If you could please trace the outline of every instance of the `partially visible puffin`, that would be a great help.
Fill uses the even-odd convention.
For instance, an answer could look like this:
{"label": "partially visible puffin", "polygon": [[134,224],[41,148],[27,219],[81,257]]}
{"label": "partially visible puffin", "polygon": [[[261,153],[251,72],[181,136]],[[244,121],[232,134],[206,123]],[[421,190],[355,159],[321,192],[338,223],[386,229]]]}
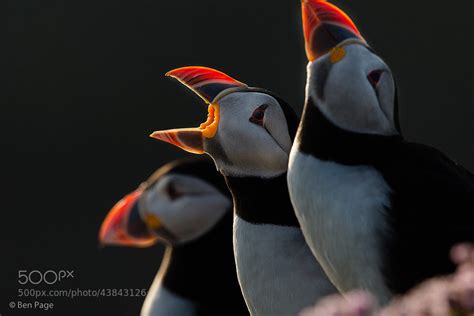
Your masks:
{"label": "partially visible puffin", "polygon": [[345,292],[357,288],[363,288],[375,294],[381,304],[387,303],[394,294],[403,293],[426,278],[455,271],[455,267],[449,259],[450,247],[459,242],[474,241],[474,176],[437,150],[424,145],[407,142],[401,135],[398,120],[396,87],[392,73],[387,65],[368,45],[349,17],[336,6],[321,0],[302,0],[303,22],[307,56],[309,60],[304,112],[290,156],[288,180],[291,199],[307,242],[329,277],[340,291]]}
{"label": "partially visible puffin", "polygon": [[202,67],[184,67],[172,71],[167,74],[177,79],[197,94],[209,105],[207,121],[196,128],[177,129],[154,132],[152,137],[175,145],[187,151],[198,154],[207,153],[212,157],[218,169],[224,176],[233,197],[234,207],[234,250],[239,281],[251,315],[273,316],[284,315],[296,315],[303,309],[327,294],[334,293],[335,289],[311,253],[305,241],[292,208],[287,188],[286,175],[289,153],[298,122],[297,117],[294,112],[283,100],[272,93],[263,89],[250,87],[214,69]]}
{"label": "partially visible puffin", "polygon": [[125,197],[114,206],[102,224],[99,237],[101,244],[138,247],[147,247],[159,242],[164,242],[167,246],[163,262],[146,298],[141,312],[141,316],[159,316],[182,315],[186,316],[209,315],[249,315],[238,284],[232,248],[232,202],[223,178],[216,170],[211,161],[202,159],[175,160],[163,166],[133,192]]}

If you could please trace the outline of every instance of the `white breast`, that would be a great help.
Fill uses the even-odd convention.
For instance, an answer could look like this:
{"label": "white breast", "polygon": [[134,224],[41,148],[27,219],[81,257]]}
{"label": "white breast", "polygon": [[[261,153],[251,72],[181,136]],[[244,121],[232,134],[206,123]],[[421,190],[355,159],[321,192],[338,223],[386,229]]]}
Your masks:
{"label": "white breast", "polygon": [[313,304],[321,297],[336,292],[334,288],[317,262],[309,249],[299,228],[273,225],[258,225],[247,222],[235,215],[234,220],[234,247],[238,277],[247,306],[253,316],[277,316],[296,315],[304,308]]}
{"label": "white breast", "polygon": [[331,280],[342,293],[355,288],[364,288],[374,293],[382,305],[390,299],[391,294],[386,285],[381,270],[382,253],[381,234],[387,233],[387,227],[385,210],[390,204],[389,195],[390,189],[381,174],[373,168],[368,166],[347,166],[328,161],[323,161],[297,151],[294,146],[291,152],[288,179],[290,194],[297,216],[308,244],[328,275]]}

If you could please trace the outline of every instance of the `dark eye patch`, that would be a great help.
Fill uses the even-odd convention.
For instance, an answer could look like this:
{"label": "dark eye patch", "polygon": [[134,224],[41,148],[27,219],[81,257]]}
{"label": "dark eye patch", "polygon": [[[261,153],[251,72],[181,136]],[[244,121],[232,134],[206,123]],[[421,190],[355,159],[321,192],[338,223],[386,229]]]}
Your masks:
{"label": "dark eye patch", "polygon": [[263,104],[256,109],[254,111],[249,119],[249,121],[255,124],[263,126],[264,120],[265,112],[268,107],[268,105],[267,104]]}
{"label": "dark eye patch", "polygon": [[372,71],[366,76],[371,84],[374,88],[376,88],[384,71],[380,69],[377,69]]}
{"label": "dark eye patch", "polygon": [[177,199],[183,195],[183,193],[177,190],[176,185],[171,182],[170,182],[166,188],[167,193],[169,198],[172,200],[173,200]]}

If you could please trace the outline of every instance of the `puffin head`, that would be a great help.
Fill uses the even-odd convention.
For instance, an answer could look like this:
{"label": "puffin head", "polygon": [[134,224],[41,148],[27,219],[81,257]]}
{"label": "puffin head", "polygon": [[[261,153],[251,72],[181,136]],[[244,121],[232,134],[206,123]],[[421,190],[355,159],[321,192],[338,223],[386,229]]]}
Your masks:
{"label": "puffin head", "polygon": [[292,143],[292,138],[297,125],[296,116],[290,107],[282,100],[270,92],[262,89],[250,87],[217,70],[203,67],[185,67],[170,71],[167,75],[177,79],[201,97],[208,105],[208,114],[207,121],[203,123],[197,128],[176,129],[157,131],[149,136],[175,145],[189,152],[199,154],[206,153],[211,156],[220,172],[225,175],[236,176],[249,176],[272,177],[287,172],[288,158]]}
{"label": "puffin head", "polygon": [[139,188],[122,199],[111,209],[102,224],[99,235],[100,244],[138,247],[147,247],[153,245],[159,241],[174,245],[197,239],[212,229],[215,224],[231,209],[231,199],[221,175],[216,171],[212,161],[200,160],[177,161],[167,164],[161,168],[146,182],[142,184]]}
{"label": "puffin head", "polygon": [[308,67],[308,75],[306,97],[312,99],[312,104],[318,107],[329,121],[340,128],[353,132],[387,135],[396,135],[400,133],[398,121],[395,80],[389,67],[368,45],[353,22],[344,12],[334,5],[323,0],[302,0],[302,13],[306,52],[309,62]]}

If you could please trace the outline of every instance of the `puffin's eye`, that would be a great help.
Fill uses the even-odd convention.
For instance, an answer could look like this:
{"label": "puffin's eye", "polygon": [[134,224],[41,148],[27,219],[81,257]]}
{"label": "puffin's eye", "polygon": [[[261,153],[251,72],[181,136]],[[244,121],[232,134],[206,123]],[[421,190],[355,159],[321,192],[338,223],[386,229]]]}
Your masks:
{"label": "puffin's eye", "polygon": [[268,106],[267,104],[264,104],[260,106],[252,113],[252,115],[249,119],[249,121],[255,124],[263,126],[264,120],[265,112]]}
{"label": "puffin's eye", "polygon": [[380,80],[381,77],[384,70],[378,69],[370,72],[367,76],[367,77],[369,81],[373,87],[374,88],[376,88],[377,85]]}
{"label": "puffin's eye", "polygon": [[166,189],[168,196],[171,200],[173,200],[177,199],[183,195],[182,193],[178,191],[176,187],[173,183],[169,183]]}

